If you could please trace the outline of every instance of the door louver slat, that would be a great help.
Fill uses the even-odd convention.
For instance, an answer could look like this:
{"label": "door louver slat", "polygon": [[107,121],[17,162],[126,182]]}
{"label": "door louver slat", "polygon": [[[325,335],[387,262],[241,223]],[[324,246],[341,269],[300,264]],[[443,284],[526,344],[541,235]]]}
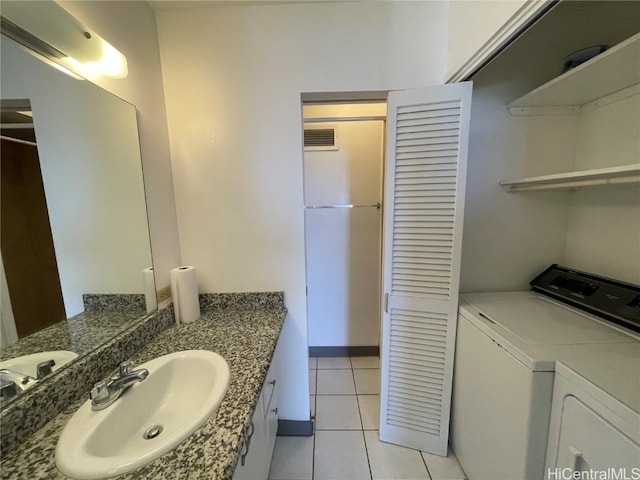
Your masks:
{"label": "door louver slat", "polygon": [[471,90],[471,84],[458,84],[429,89],[392,93],[389,98],[388,113],[389,125],[387,142],[388,146],[387,193],[385,199],[385,214],[384,288],[388,295],[387,308],[383,318],[380,436],[382,440],[442,455],[446,454],[448,437],[453,345],[457,305],[460,252],[461,208],[464,202],[464,185]]}
{"label": "door louver slat", "polygon": [[[404,426],[409,420],[412,428],[440,435],[440,405],[433,400],[441,397],[444,373],[444,364],[441,358],[446,346],[446,316],[442,315],[391,310],[391,349],[389,363],[389,381],[393,388],[389,393],[387,420],[392,425]],[[414,366],[428,366],[431,374],[419,376],[408,374],[404,367],[408,363]],[[424,328],[424,321],[442,328],[438,331]],[[415,338],[416,332],[420,332],[419,340]]]}
{"label": "door louver slat", "polygon": [[438,373],[437,368],[428,367],[424,367],[416,368],[412,365],[407,363],[397,362],[397,365],[401,367],[403,371],[410,374],[414,374],[420,376],[420,375],[431,374],[437,375]]}
{"label": "door louver slat", "polygon": [[[446,115],[449,122],[459,126],[460,106],[454,102],[449,102],[432,108],[423,105],[409,108],[399,107],[397,112],[398,124],[396,139],[396,152],[411,151],[415,153],[431,152],[440,145],[446,145],[449,150],[457,152],[459,128],[407,134],[403,133],[403,121],[413,121],[417,120],[430,121]],[[423,235],[436,232],[453,235],[454,219],[454,209],[444,210],[430,203],[417,203],[413,196],[411,202],[395,202],[393,215],[395,226],[393,238],[399,240],[429,240]],[[448,162],[448,169],[441,173],[430,169],[434,157],[421,158],[417,155],[410,160],[396,156],[396,173],[394,179],[396,194],[411,185],[419,186],[423,192],[431,192],[446,193],[455,199],[457,166],[456,162]],[[391,273],[391,289],[393,294],[421,293],[441,297],[449,294],[449,280],[446,278],[439,282],[420,278],[420,272],[408,273],[406,268],[401,269],[394,266]],[[406,251],[396,251],[394,244],[392,255],[396,258],[410,257],[413,264],[447,266],[451,264],[451,253],[426,249],[408,255]],[[404,220],[404,225],[398,225]]]}
{"label": "door louver slat", "polygon": [[[396,394],[396,396],[402,392],[408,392],[412,395],[421,397],[421,401],[427,402],[438,405],[442,404],[442,399],[441,395],[430,392],[426,390],[420,386],[415,386],[405,382],[398,384],[401,386],[397,388],[398,382],[393,382],[395,383],[390,383],[390,390]],[[407,399],[414,397],[405,395]]]}

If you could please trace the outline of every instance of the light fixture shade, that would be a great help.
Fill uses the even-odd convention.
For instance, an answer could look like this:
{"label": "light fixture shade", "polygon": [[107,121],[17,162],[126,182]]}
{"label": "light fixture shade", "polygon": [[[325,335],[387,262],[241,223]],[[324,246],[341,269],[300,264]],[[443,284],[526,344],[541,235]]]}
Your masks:
{"label": "light fixture shade", "polygon": [[124,78],[127,74],[127,66],[126,57],[97,34],[85,26],[62,7],[52,0],[38,1],[29,1],[3,0],[0,6],[1,26],[1,33],[40,55],[82,76],[90,79],[96,77]]}

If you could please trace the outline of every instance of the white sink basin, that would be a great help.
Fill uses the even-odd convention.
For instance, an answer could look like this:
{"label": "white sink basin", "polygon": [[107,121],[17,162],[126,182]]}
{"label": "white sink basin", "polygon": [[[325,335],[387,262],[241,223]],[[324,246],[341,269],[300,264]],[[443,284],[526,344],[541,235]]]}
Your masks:
{"label": "white sink basin", "polygon": [[[177,352],[157,358],[134,368],[145,368],[150,372],[146,379],[132,386],[110,406],[103,410],[93,412],[90,399],[82,405],[65,426],[56,447],[55,459],[58,469],[67,476],[78,479],[96,479],[109,477],[132,471],[152,461],[176,446],[207,421],[220,404],[228,386],[230,375],[229,367],[224,358],[214,352],[198,350]],[[145,438],[146,432],[153,432],[154,427],[162,427],[161,433],[150,439]]]}
{"label": "white sink basin", "polygon": [[55,371],[78,357],[78,354],[70,351],[60,350],[57,351],[47,351],[10,359],[0,362],[0,368],[10,370],[36,378],[37,376],[37,365],[42,362],[53,360],[56,362],[51,371]]}

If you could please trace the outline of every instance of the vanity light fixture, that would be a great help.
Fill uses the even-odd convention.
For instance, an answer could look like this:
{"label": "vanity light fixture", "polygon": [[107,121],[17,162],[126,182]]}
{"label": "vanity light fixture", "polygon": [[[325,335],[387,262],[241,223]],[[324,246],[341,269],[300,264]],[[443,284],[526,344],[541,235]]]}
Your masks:
{"label": "vanity light fixture", "polygon": [[53,0],[37,1],[3,0],[0,9],[1,23],[0,30],[2,34],[23,46],[29,51],[53,66],[77,78],[93,79],[103,77],[118,79],[125,78],[128,74],[126,57],[92,30],[89,29],[57,3]]}

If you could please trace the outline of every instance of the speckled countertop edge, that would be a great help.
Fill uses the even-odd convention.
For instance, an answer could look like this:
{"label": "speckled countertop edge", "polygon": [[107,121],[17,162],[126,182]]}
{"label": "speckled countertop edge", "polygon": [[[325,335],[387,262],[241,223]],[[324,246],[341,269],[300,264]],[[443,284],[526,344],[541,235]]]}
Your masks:
{"label": "speckled countertop edge", "polygon": [[0,358],[4,360],[47,350],[70,350],[81,356],[85,355],[142,320],[147,314],[144,309],[125,308],[121,309],[101,310],[86,311],[52,325],[21,339],[16,344],[0,349]]}
{"label": "speckled countertop edge", "polygon": [[[173,326],[161,333],[133,356],[134,363],[139,364],[167,353],[190,349],[204,349],[218,352],[228,361],[231,371],[230,385],[220,406],[207,423],[173,450],[140,469],[115,478],[124,480],[145,478],[163,480],[206,478],[231,480],[241,445],[241,434],[250,421],[278,340],[287,313],[282,301],[266,305],[240,302],[225,308],[209,308],[202,312],[202,318],[194,323]],[[3,479],[67,479],[56,469],[54,458],[55,446],[64,425],[86,398],[86,393],[82,399],[72,404],[2,460],[1,471]]]}

